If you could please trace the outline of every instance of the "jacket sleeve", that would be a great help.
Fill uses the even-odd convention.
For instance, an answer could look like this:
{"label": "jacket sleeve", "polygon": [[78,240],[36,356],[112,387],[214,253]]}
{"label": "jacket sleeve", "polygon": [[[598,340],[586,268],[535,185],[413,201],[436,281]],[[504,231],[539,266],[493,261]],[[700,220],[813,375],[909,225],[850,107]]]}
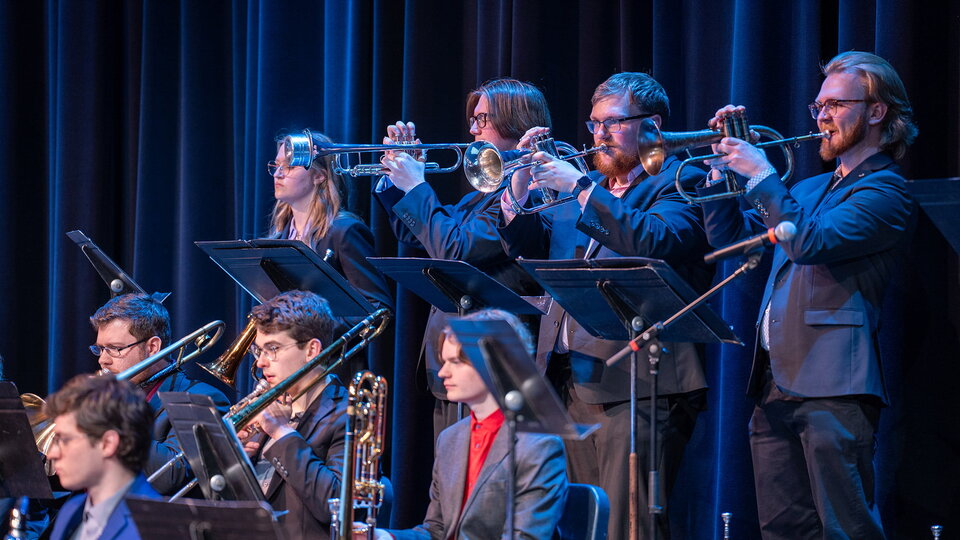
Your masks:
{"label": "jacket sleeve", "polygon": [[376,184],[373,191],[373,196],[379,203],[384,210],[394,234],[400,243],[419,249],[423,250],[424,247],[406,224],[402,221],[394,210],[395,205],[406,195],[402,191],[390,182],[389,186],[382,190],[378,190]]}
{"label": "jacket sleeve", "polygon": [[[497,230],[497,222],[500,212],[498,192],[489,194],[469,193],[454,206],[442,205],[431,186],[425,183],[416,186],[394,205],[393,211],[415,236],[432,258],[460,260],[476,265],[504,258],[503,250]],[[478,207],[477,211],[471,215],[471,211]]]}
{"label": "jacket sleeve", "polygon": [[303,505],[318,522],[329,525],[331,518],[327,501],[339,495],[343,461],[346,415],[339,415],[333,424],[319,430],[316,441],[312,447],[297,431],[281,438],[263,453],[264,458],[272,463],[276,471],[301,499]]}
{"label": "jacket sleeve", "polygon": [[[643,209],[631,206],[604,189],[594,189],[587,201],[577,225],[579,230],[595,239],[605,247],[623,256],[636,256],[678,261],[697,259],[706,251],[706,241],[699,206],[687,202],[676,189],[674,182],[668,182],[661,185],[650,205]],[[701,176],[700,171],[687,167],[683,185],[690,185]],[[673,168],[664,172],[673,177]]]}
{"label": "jacket sleeve", "polygon": [[514,259],[520,257],[528,259],[545,259],[549,258],[552,229],[552,221],[548,211],[531,214],[515,216],[508,225],[500,212],[497,225],[503,249],[507,256]]}
{"label": "jacket sleeve", "polygon": [[[702,204],[705,229],[709,244],[718,249],[754,234],[758,234],[763,231],[764,225],[757,211],[752,209],[741,207],[741,197],[710,201]],[[725,191],[724,183],[699,188],[696,193],[700,196],[714,195]]]}
{"label": "jacket sleeve", "polygon": [[[516,509],[513,538],[521,538],[533,540],[551,538],[562,514],[566,497],[568,484],[563,446],[559,438],[552,436],[537,436],[528,438],[536,440],[526,450],[518,461],[516,484]],[[503,540],[508,540],[512,537],[505,530]]]}
{"label": "jacket sleeve", "polygon": [[857,258],[891,248],[901,241],[910,224],[913,211],[912,201],[906,191],[905,183],[902,177],[890,171],[880,170],[859,180],[842,194],[843,200],[815,214],[806,211],[777,179],[769,177],[747,194],[748,199],[755,199],[767,209],[769,216],[764,218],[766,225],[772,227],[783,221],[791,221],[797,226],[795,239],[781,244],[790,259],[797,264],[825,264]]}

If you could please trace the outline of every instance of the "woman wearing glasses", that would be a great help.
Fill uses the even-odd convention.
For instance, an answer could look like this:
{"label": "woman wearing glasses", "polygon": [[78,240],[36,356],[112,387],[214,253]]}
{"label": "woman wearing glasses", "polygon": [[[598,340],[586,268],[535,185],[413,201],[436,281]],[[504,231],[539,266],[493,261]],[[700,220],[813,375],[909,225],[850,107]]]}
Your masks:
{"label": "woman wearing glasses", "polygon": [[[359,218],[345,209],[345,192],[340,177],[334,173],[332,156],[315,159],[309,167],[289,166],[282,144],[278,148],[276,159],[268,163],[267,171],[273,179],[275,202],[270,223],[269,238],[300,240],[310,246],[355,287],[376,307],[392,307],[392,300],[385,278],[365,257],[374,256],[372,231]],[[328,137],[320,135],[323,140],[330,141]]]}

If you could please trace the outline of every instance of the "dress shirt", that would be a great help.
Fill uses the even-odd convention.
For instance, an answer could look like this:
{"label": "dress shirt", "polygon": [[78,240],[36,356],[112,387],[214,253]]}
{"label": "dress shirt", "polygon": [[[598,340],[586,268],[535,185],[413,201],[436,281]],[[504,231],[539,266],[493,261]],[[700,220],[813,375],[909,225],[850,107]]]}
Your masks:
{"label": "dress shirt", "polygon": [[476,416],[471,413],[470,446],[468,464],[468,471],[463,500],[464,505],[472,492],[494,441],[505,420],[503,412],[498,409],[483,420],[477,420]]}
{"label": "dress shirt", "polygon": [[80,527],[78,527],[72,537],[72,540],[95,540],[100,537],[111,515],[133,484],[136,478],[134,477],[121,489],[105,500],[99,503],[94,505],[88,495],[84,504],[83,515],[83,519]]}

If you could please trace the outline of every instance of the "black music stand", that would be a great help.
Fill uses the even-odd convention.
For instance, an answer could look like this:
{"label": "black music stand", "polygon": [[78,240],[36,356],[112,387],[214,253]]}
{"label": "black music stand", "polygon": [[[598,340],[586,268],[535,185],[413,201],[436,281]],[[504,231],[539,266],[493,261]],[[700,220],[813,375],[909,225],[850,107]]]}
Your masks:
{"label": "black music stand", "polygon": [[960,254],[960,177],[935,179],[911,180],[906,182],[907,190],[917,201],[946,239],[956,253]]}
{"label": "black music stand", "polygon": [[[97,272],[107,285],[111,292],[111,296],[117,296],[132,293],[146,294],[143,288],[139,285],[109,257],[88,237],[81,230],[74,230],[66,233],[69,238],[77,244]],[[150,296],[161,303],[167,299],[171,293],[154,292]]]}
{"label": "black music stand", "polygon": [[[699,300],[693,289],[662,260],[643,258],[612,258],[608,259],[524,260],[518,261],[570,315],[594,337],[612,340],[635,340],[642,329],[649,327]],[[671,326],[658,328],[655,333],[647,330],[649,337],[645,342],[650,374],[650,439],[648,481],[649,514],[662,514],[663,506],[659,501],[659,473],[658,469],[656,412],[661,341],[706,343],[719,342],[743,345],[726,323],[706,304],[700,303],[698,307],[685,311],[689,316],[675,319]],[[637,515],[639,484],[636,450],[637,426],[637,386],[639,347],[632,350],[630,382],[630,456],[631,516]],[[656,519],[651,519],[650,539],[656,539]],[[751,268],[757,265],[754,257]]]}
{"label": "black music stand", "polygon": [[28,497],[35,499],[52,499],[53,495],[49,479],[44,472],[43,462],[18,391],[14,383],[9,381],[0,381],[0,498]]}
{"label": "black music stand", "polygon": [[279,529],[273,517],[274,512],[266,502],[217,502],[193,499],[172,502],[129,496],[125,500],[142,540],[166,540],[171,538],[186,539],[222,540],[277,539],[281,538]]}
{"label": "black music stand", "polygon": [[516,460],[515,449],[517,431],[553,434],[566,439],[580,440],[599,428],[599,424],[589,425],[574,424],[557,395],[539,372],[533,360],[525,349],[515,331],[508,322],[501,320],[472,321],[452,318],[449,323],[462,347],[504,413],[508,430],[508,462],[512,480],[507,487],[507,523],[505,527],[511,538],[514,529]]}
{"label": "black music stand", "polygon": [[521,315],[543,315],[547,310],[537,303],[540,297],[523,297],[468,263],[457,260],[414,258],[367,257],[377,269],[443,312],[463,315],[469,311],[485,308],[495,308]]}
{"label": "black music stand", "polygon": [[338,316],[345,319],[360,319],[372,313],[375,309],[368,300],[310,247],[298,240],[259,239],[246,241],[199,241],[194,243],[202,250],[243,289],[261,303],[265,302],[282,292],[298,289],[311,291],[325,298],[336,311]]}
{"label": "black music stand", "polygon": [[243,500],[264,501],[264,495],[253,471],[253,466],[245,452],[231,424],[223,420],[209,396],[182,392],[161,392],[159,395],[179,440],[181,449],[195,475],[206,499],[236,501]]}

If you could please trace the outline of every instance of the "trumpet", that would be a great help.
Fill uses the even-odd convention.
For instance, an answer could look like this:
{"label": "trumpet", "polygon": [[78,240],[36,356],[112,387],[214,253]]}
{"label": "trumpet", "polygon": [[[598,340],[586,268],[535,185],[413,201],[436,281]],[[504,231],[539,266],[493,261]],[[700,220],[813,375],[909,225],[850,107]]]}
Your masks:
{"label": "trumpet", "polygon": [[588,168],[583,158],[588,155],[605,150],[607,146],[602,144],[596,147],[579,151],[568,143],[557,141],[548,136],[539,136],[532,141],[534,150],[518,150],[501,153],[493,144],[485,141],[477,141],[469,145],[464,153],[463,163],[464,171],[468,181],[476,190],[483,192],[491,192],[497,190],[506,180],[508,197],[514,210],[519,214],[530,214],[540,212],[548,208],[574,200],[573,196],[560,198],[555,191],[544,188],[540,190],[543,203],[531,208],[525,208],[520,206],[508,181],[517,171],[543,164],[539,161],[531,161],[526,157],[535,152],[541,151],[566,161],[573,161],[576,167],[584,174],[588,173]]}
{"label": "trumpet", "polygon": [[[780,181],[786,181],[792,176],[794,165],[793,153],[789,146],[800,147],[798,143],[830,137],[827,131],[787,138],[771,128],[760,125],[748,125],[745,115],[740,111],[724,117],[721,128],[687,132],[661,132],[655,123],[650,119],[642,120],[638,136],[638,154],[645,171],[651,175],[659,174],[663,163],[668,156],[680,153],[695,148],[708,146],[728,137],[734,137],[747,141],[752,141],[751,131],[772,139],[768,142],[753,144],[757,148],[763,148],[779,146],[783,152],[787,168]],[[710,154],[692,157],[681,162],[676,174],[676,188],[679,194],[690,203],[700,203],[739,196],[744,192],[730,174],[725,175],[727,192],[701,197],[687,195],[681,184],[681,176],[683,168],[696,162],[721,157],[726,154]]]}
{"label": "trumpet", "polygon": [[[345,437],[344,461],[340,497],[328,500],[331,513],[331,539],[348,540],[353,538],[353,533],[364,533],[367,539],[372,540],[376,523],[376,513],[382,503],[385,487],[379,480],[379,462],[382,455],[385,431],[387,380],[366,370],[356,374],[348,388],[347,423]],[[364,527],[354,529],[354,509],[367,509]]]}
{"label": "trumpet", "polygon": [[344,165],[341,160],[344,155],[351,154],[372,153],[396,150],[405,151],[447,150],[455,152],[455,160],[453,164],[443,168],[436,162],[425,163],[425,173],[450,173],[458,170],[463,162],[463,151],[469,145],[456,143],[416,144],[407,143],[397,144],[351,144],[326,142],[316,137],[308,130],[299,135],[287,135],[282,141],[285,158],[291,166],[300,166],[309,167],[315,159],[335,155],[334,173],[353,177],[366,176],[378,176],[388,174],[389,170],[378,164],[361,164],[351,167]]}

